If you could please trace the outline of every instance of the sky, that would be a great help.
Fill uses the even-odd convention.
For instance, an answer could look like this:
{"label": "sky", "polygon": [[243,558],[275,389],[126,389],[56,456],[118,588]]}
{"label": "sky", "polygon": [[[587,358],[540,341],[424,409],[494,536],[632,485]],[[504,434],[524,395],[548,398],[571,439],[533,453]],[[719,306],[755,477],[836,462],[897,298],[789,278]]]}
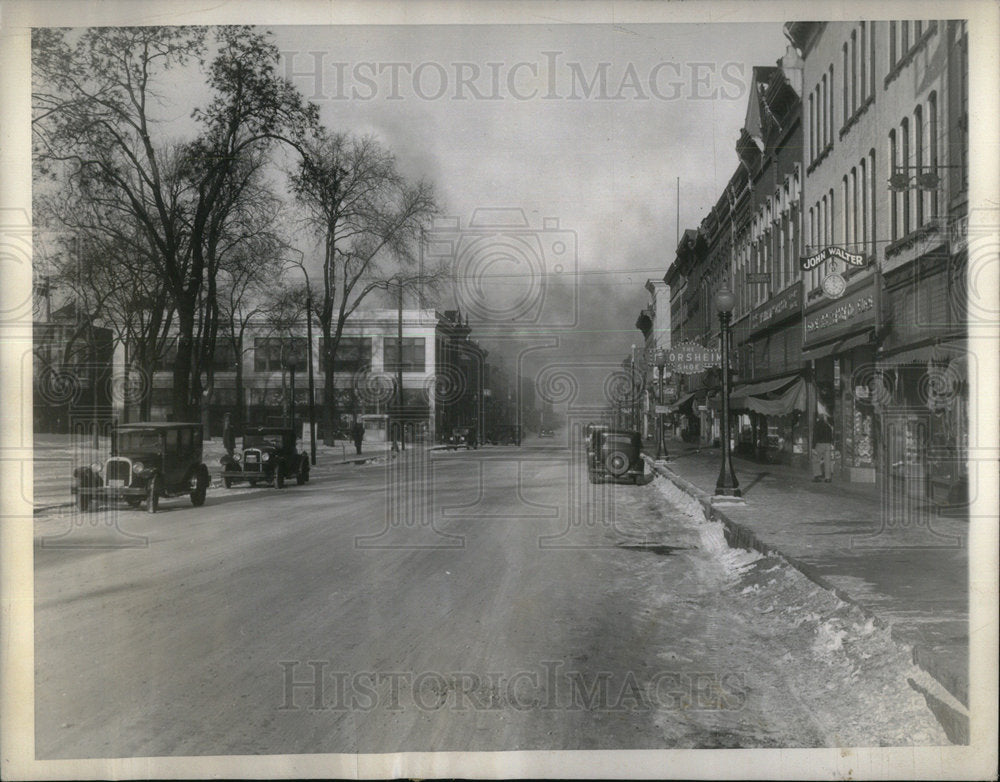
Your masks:
{"label": "sky", "polygon": [[[446,218],[442,254],[455,256],[459,279],[457,305],[469,315],[483,345],[515,364],[523,351],[531,351],[531,366],[557,357],[618,365],[643,338],[633,325],[647,301],[646,278],[662,279],[677,243],[677,228],[696,226],[715,202],[738,163],[734,146],[744,119],[753,65],[774,65],[787,46],[780,24],[651,24],[272,27],[286,73],[321,110],[322,121],[331,129],[374,134],[396,154],[401,170],[411,178],[424,177],[434,184]],[[557,258],[551,248],[563,240],[566,250]]]}

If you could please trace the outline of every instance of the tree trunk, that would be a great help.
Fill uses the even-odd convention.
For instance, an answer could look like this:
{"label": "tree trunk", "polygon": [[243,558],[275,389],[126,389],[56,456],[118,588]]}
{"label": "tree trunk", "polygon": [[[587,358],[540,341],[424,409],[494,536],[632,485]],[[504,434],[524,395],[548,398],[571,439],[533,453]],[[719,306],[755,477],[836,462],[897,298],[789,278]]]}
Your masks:
{"label": "tree trunk", "polygon": [[177,307],[179,333],[177,341],[178,348],[173,370],[172,406],[174,421],[188,421],[197,418],[197,405],[191,397],[191,376],[193,349],[193,335],[195,316],[193,301],[179,301]]}

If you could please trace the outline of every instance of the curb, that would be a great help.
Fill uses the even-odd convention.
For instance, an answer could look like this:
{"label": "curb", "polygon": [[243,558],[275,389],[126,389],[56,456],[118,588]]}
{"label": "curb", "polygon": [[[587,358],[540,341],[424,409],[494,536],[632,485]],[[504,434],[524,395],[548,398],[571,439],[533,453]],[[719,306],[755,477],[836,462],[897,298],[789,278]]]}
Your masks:
{"label": "curb", "polygon": [[[760,539],[752,529],[729,518],[720,507],[713,505],[711,495],[676,473],[664,464],[658,464],[646,454],[642,455],[653,470],[670,481],[701,504],[707,519],[722,522],[727,544],[732,548],[757,551],[763,555],[779,557],[820,587],[833,593],[838,599],[857,608],[880,629],[887,629],[895,642],[909,647],[913,664],[932,678],[946,691],[968,708],[968,692],[962,693],[955,677],[932,662],[922,648],[899,640],[891,625],[855,599],[830,583],[811,566],[789,555]],[[909,679],[910,685],[924,696],[927,705],[951,741],[957,744],[968,744],[970,739],[970,718],[968,713],[957,709]]]}

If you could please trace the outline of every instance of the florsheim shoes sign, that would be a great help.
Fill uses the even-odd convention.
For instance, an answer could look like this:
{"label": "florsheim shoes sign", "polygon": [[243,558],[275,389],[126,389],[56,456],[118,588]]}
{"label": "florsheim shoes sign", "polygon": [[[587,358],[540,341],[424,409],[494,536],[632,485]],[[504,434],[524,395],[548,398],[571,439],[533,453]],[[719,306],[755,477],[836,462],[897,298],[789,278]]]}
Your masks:
{"label": "florsheim shoes sign", "polygon": [[721,350],[717,348],[707,348],[696,343],[688,341],[679,343],[666,351],[667,366],[677,373],[684,374],[696,374],[712,367],[717,367],[721,365]]}

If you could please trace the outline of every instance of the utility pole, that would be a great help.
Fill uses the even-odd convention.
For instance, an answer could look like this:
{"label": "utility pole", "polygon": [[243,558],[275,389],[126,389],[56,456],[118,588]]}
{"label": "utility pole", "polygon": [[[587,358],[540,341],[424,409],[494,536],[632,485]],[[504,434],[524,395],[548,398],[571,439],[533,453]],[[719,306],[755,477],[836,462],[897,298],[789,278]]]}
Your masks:
{"label": "utility pole", "polygon": [[312,304],[311,289],[307,288],[307,338],[308,346],[307,350],[308,370],[308,406],[310,430],[310,453],[311,465],[316,465],[316,433],[314,387],[314,374],[312,352],[313,346],[312,323],[311,315],[312,311]]}
{"label": "utility pole", "polygon": [[405,431],[402,419],[403,403],[403,286],[400,280],[398,286],[398,307],[397,330],[397,414],[399,421],[400,449],[405,451]]}

